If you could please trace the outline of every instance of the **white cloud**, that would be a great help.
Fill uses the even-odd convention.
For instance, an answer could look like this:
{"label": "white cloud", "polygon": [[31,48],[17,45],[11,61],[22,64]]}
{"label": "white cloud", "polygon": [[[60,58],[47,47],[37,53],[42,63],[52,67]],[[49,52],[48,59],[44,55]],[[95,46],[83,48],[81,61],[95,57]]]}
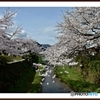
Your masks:
{"label": "white cloud", "polygon": [[46,27],[44,30],[45,33],[51,32],[55,30],[55,27]]}
{"label": "white cloud", "polygon": [[22,34],[25,33],[25,30],[22,30],[21,32]]}
{"label": "white cloud", "polygon": [[17,13],[16,13],[13,15],[14,19],[17,15]]}
{"label": "white cloud", "polygon": [[28,35],[25,30],[21,30],[23,31],[19,34],[17,34],[16,33],[15,38],[27,38],[28,36]]}
{"label": "white cloud", "polygon": [[57,40],[55,38],[55,27],[51,26],[53,27],[48,26],[50,27],[45,27],[39,28],[35,30],[33,30],[30,34],[32,39],[34,39],[38,42],[42,44],[52,44],[56,43]]}

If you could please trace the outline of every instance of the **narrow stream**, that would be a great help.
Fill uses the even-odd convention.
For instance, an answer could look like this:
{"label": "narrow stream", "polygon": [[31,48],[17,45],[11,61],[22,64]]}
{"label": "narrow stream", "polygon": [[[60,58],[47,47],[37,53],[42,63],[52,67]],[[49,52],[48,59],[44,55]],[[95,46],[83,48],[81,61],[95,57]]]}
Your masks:
{"label": "narrow stream", "polygon": [[71,89],[65,84],[59,81],[59,79],[57,79],[53,73],[53,69],[51,68],[50,68],[46,71],[46,75],[42,85],[42,93],[69,93],[73,90]]}

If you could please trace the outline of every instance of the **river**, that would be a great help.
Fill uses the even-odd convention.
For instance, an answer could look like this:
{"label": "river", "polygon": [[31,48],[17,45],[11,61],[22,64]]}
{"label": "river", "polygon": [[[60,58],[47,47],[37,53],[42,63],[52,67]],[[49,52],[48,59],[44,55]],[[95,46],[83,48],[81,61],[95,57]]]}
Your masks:
{"label": "river", "polygon": [[56,78],[53,72],[53,70],[50,66],[49,69],[46,71],[46,75],[43,82],[42,87],[42,93],[69,93],[73,90],[71,89],[65,84],[61,82],[60,81],[58,78]]}

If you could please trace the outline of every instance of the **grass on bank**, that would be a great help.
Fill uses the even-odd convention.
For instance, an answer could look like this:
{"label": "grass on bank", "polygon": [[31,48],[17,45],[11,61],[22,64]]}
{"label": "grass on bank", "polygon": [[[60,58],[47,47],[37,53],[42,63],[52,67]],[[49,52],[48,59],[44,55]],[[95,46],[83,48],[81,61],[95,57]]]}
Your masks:
{"label": "grass on bank", "polygon": [[[30,90],[29,88],[28,93],[41,93],[42,87],[42,85],[40,83],[42,79],[42,77],[38,76],[39,72],[36,72],[34,79],[34,82],[33,80],[30,86]],[[40,66],[37,68],[42,69],[42,67]],[[43,72],[42,71],[42,73],[43,73]]]}
{"label": "grass on bank", "polygon": [[[42,78],[39,76],[38,77],[38,72],[33,71],[33,69],[31,69],[26,72],[28,73],[25,73],[21,79],[16,83],[15,87],[10,88],[10,92],[13,93],[41,93],[41,89],[42,87],[40,83]],[[39,68],[41,68],[40,65]]]}
{"label": "grass on bank", "polygon": [[[82,75],[77,72],[73,69],[67,66],[64,67],[64,70],[62,66],[57,66],[59,67],[56,67],[55,71],[54,71],[57,76],[60,80],[61,81],[65,83],[76,92],[100,92],[99,88],[100,90],[100,88],[94,84],[86,81],[86,80],[82,78]],[[68,70],[69,74],[65,73],[66,70],[67,72]]]}

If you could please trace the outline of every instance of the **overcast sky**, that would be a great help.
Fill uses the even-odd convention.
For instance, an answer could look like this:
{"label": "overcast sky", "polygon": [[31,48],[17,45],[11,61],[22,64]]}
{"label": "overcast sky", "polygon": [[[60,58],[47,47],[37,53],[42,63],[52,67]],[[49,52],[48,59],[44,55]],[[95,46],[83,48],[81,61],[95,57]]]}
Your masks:
{"label": "overcast sky", "polygon": [[[23,32],[20,36],[21,37],[28,37],[35,40],[40,43],[43,44],[51,44],[51,45],[57,42],[56,38],[55,40],[55,35],[57,35],[57,32],[55,31],[56,29],[57,22],[61,22],[62,20],[62,14],[61,10],[63,11],[72,9],[69,7],[70,8],[64,7],[10,7],[11,11],[16,11],[18,8],[19,10],[17,14],[14,19],[14,22],[19,25],[22,24]],[[0,10],[0,15],[2,15],[6,8],[5,7],[1,7]]]}

